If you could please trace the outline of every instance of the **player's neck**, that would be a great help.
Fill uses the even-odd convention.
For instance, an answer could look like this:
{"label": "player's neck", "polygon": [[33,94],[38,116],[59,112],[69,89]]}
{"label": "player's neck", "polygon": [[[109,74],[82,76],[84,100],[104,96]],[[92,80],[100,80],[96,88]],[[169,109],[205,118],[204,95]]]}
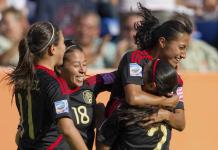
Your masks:
{"label": "player's neck", "polygon": [[159,56],[159,52],[160,52],[158,48],[156,47],[152,48],[150,51],[150,55],[154,58],[158,58]]}
{"label": "player's neck", "polygon": [[48,60],[38,60],[40,61],[36,62],[36,66],[37,65],[43,66],[51,70],[54,70],[54,66],[52,62]]}

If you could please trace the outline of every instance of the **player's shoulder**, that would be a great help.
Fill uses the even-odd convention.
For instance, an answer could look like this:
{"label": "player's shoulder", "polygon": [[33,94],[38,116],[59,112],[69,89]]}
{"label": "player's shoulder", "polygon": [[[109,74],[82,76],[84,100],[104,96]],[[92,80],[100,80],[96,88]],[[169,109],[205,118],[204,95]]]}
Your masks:
{"label": "player's shoulder", "polygon": [[94,75],[87,78],[86,79],[84,82],[83,87],[86,87],[95,85],[102,82],[102,76],[99,74],[95,75]]}
{"label": "player's shoulder", "polygon": [[147,62],[152,60],[154,58],[150,55],[150,51],[148,50],[134,50],[136,51],[127,52],[126,55],[127,60],[131,63],[139,63],[137,64],[146,63],[143,61],[146,61]]}
{"label": "player's shoulder", "polygon": [[35,72],[36,70],[36,75],[38,79],[39,80],[40,80],[44,83],[48,83],[56,81],[56,76],[55,72],[44,67],[39,66],[38,65],[36,69]]}
{"label": "player's shoulder", "polygon": [[70,94],[71,91],[70,90],[68,86],[66,81],[62,78],[57,76],[55,73],[56,72],[50,72],[42,69],[38,69],[36,70],[38,81],[39,79],[40,84],[44,89],[45,90],[57,92],[58,91],[64,95],[66,94]]}
{"label": "player's shoulder", "polygon": [[115,72],[105,73],[97,74],[93,76],[88,77],[84,82],[84,85],[90,86],[90,87],[98,85],[105,85],[114,83],[115,78],[116,80],[117,75],[117,71],[113,71]]}
{"label": "player's shoulder", "polygon": [[52,85],[54,86],[52,87],[59,86],[58,78],[53,74],[51,74],[43,70],[38,70],[40,69],[36,70],[36,72],[37,78],[41,84],[45,86]]}

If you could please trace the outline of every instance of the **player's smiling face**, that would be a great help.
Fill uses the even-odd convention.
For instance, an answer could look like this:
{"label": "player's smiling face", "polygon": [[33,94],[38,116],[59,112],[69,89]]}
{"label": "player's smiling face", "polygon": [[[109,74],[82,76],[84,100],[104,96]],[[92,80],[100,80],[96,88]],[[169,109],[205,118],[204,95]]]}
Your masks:
{"label": "player's smiling face", "polygon": [[189,35],[185,33],[181,34],[178,35],[177,39],[170,41],[165,41],[164,46],[164,47],[161,52],[160,57],[160,58],[165,59],[174,67],[176,68],[178,64],[179,64],[181,60],[186,58],[186,52],[190,39],[190,35]]}
{"label": "player's smiling face", "polygon": [[71,89],[72,88],[79,87],[83,85],[83,81],[85,80],[85,77],[87,69],[87,62],[84,53],[78,50],[74,50],[74,52],[72,52],[68,53],[66,59],[64,63],[64,65],[61,70],[61,75],[67,82]]}

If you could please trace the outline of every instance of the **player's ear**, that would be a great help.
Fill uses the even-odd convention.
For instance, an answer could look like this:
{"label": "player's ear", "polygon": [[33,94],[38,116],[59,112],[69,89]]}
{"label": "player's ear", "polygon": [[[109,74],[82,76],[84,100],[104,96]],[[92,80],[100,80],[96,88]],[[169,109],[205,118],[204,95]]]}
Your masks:
{"label": "player's ear", "polygon": [[166,42],[166,39],[164,37],[160,37],[159,40],[159,44],[161,48],[165,48],[167,40]]}
{"label": "player's ear", "polygon": [[51,45],[48,50],[48,54],[51,55],[55,55],[56,51],[56,47],[53,45]]}
{"label": "player's ear", "polygon": [[152,83],[148,83],[144,85],[144,89],[149,91],[153,91],[153,93],[156,89],[156,83],[154,82],[150,82]]}
{"label": "player's ear", "polygon": [[152,90],[155,90],[157,86],[155,82],[152,82],[150,85]]}

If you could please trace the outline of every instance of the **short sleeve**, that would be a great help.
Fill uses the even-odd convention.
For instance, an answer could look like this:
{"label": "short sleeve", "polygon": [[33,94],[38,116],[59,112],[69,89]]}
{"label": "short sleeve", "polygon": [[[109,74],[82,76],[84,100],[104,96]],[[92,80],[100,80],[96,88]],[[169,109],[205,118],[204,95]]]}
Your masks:
{"label": "short sleeve", "polygon": [[85,82],[87,83],[90,88],[91,88],[95,95],[99,94],[100,92],[107,91],[111,91],[111,90],[116,78],[116,72],[109,72],[111,73],[106,73],[98,74],[94,76],[87,78]]}
{"label": "short sleeve", "polygon": [[98,141],[110,147],[112,146],[116,139],[119,133],[118,134],[119,130],[119,126],[118,119],[116,113],[113,113],[113,115],[109,117],[109,118],[104,121],[102,125],[98,131],[97,138]]}
{"label": "short sleeve", "polygon": [[60,87],[62,87],[59,82],[55,81],[53,81],[48,85],[47,92],[48,97],[49,101],[49,104],[51,108],[51,114],[53,118],[55,120],[59,118],[67,117],[71,118],[69,107],[69,95],[64,93],[64,89]]}
{"label": "short sleeve", "polygon": [[118,73],[119,73],[121,77],[122,85],[124,86],[128,84],[144,85],[143,84],[143,74],[142,76],[143,71],[143,67],[142,65],[137,63],[138,62],[133,62],[129,61],[131,60],[131,52],[127,52],[123,57],[119,65],[118,69]]}

